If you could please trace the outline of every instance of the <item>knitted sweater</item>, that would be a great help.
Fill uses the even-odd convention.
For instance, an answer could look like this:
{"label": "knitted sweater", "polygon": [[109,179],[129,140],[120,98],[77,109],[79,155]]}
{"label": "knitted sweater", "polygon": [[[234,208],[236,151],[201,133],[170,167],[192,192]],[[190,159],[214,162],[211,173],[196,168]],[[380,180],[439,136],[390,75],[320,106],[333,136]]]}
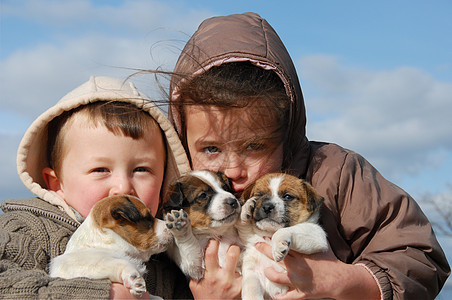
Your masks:
{"label": "knitted sweater", "polygon": [[[0,215],[0,299],[24,298],[81,299],[109,299],[111,281],[107,280],[94,280],[86,278],[65,279],[57,278],[51,278],[48,274],[48,264],[52,258],[63,253],[70,237],[79,225],[64,212],[56,207],[38,198],[14,200],[4,201],[1,207],[4,213]],[[192,298],[188,285],[188,281],[175,265],[163,254],[152,256],[147,265],[147,272],[145,276],[148,292],[166,299],[185,298]]]}

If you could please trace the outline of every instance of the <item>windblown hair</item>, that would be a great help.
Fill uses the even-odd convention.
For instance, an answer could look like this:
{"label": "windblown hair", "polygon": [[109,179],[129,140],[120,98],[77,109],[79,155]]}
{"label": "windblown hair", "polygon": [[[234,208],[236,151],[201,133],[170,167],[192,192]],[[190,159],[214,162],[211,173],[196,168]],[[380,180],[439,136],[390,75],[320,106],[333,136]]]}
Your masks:
{"label": "windblown hair", "polygon": [[284,85],[282,81],[274,71],[261,68],[249,62],[234,62],[220,65],[211,68],[205,72],[189,81],[181,80],[182,84],[179,88],[180,98],[178,102],[169,104],[176,106],[180,113],[181,123],[183,129],[180,133],[182,142],[187,150],[186,140],[184,107],[192,105],[199,105],[214,106],[219,109],[230,110],[231,108],[248,109],[257,109],[256,114],[257,115],[256,122],[260,122],[259,118],[260,112],[271,115],[275,118],[276,124],[279,124],[270,138],[274,139],[277,138],[277,143],[285,143],[287,138],[290,110],[290,99],[286,93]]}

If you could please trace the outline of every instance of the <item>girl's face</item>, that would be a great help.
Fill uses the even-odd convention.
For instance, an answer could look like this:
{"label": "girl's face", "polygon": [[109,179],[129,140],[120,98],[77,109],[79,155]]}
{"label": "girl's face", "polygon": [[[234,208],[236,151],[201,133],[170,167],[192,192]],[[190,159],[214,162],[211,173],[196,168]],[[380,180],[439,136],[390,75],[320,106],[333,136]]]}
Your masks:
{"label": "girl's face", "polygon": [[202,106],[194,105],[185,107],[186,132],[187,142],[192,164],[194,170],[208,170],[222,172],[231,179],[236,196],[240,196],[243,190],[261,176],[270,172],[279,172],[282,166],[283,154],[283,145],[281,134],[274,135],[279,126],[274,115],[270,114],[268,109],[262,110],[255,107],[222,109],[214,106]]}

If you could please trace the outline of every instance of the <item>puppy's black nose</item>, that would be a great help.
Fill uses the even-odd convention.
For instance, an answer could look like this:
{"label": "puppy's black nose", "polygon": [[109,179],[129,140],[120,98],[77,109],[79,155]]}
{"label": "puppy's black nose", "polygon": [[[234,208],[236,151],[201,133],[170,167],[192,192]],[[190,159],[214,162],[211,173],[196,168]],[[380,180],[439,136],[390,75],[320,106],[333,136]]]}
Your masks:
{"label": "puppy's black nose", "polygon": [[267,214],[268,215],[275,207],[273,203],[272,203],[267,202],[262,205],[262,209],[264,210],[265,214]]}
{"label": "puppy's black nose", "polygon": [[238,207],[238,201],[234,198],[228,198],[227,200],[226,198],[226,203],[232,207],[234,209]]}

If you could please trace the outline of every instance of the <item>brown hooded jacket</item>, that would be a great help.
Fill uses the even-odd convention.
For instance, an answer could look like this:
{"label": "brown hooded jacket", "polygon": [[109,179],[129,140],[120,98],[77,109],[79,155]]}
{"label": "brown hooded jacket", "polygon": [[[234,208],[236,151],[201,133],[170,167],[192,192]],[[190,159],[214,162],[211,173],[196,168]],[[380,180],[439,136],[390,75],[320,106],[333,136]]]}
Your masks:
{"label": "brown hooded jacket", "polygon": [[175,105],[171,106],[170,117],[183,141],[184,129],[183,118],[177,105],[179,98],[179,87],[192,78],[215,66],[230,62],[248,61],[260,67],[275,71],[284,83],[287,93],[291,100],[291,111],[289,123],[290,133],[284,150],[286,158],[291,157],[290,161],[285,163],[284,170],[309,181],[326,200],[321,213],[321,222],[326,231],[333,251],[340,260],[350,264],[360,264],[368,268],[377,280],[383,299],[433,299],[439,292],[450,273],[450,268],[443,252],[434,235],[431,225],[415,201],[404,191],[388,181],[360,155],[336,145],[332,144],[308,141],[305,135],[306,117],[303,96],[294,65],[284,45],[272,27],[258,15],[253,13],[216,17],[205,20],[187,43],[176,65],[174,72],[186,76],[173,76],[170,88],[170,99]]}

